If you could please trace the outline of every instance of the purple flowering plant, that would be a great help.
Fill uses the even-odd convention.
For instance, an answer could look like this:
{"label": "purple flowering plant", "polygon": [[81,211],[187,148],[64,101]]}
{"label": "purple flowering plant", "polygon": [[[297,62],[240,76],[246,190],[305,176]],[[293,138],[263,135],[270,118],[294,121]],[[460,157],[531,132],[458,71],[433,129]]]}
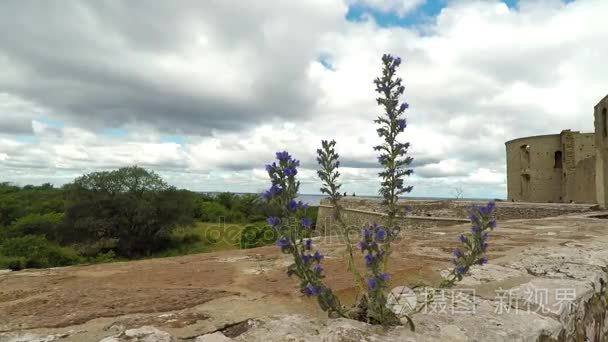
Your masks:
{"label": "purple flowering plant", "polygon": [[274,229],[278,236],[277,245],[283,253],[292,255],[294,262],[288,266],[287,272],[288,276],[297,276],[300,281],[300,289],[303,294],[316,297],[319,305],[331,317],[346,317],[345,311],[338,299],[328,287],[323,282],[324,275],[321,263],[324,257],[319,251],[315,251],[310,234],[313,222],[311,218],[304,216],[308,205],[296,199],[300,183],[295,177],[300,163],[287,152],[276,152],[277,162],[266,165],[266,170],[271,180],[271,188],[264,193],[265,199],[280,208],[280,215],[268,217],[268,224]]}
{"label": "purple flowering plant", "polygon": [[380,126],[377,130],[378,135],[383,139],[383,143],[374,147],[375,150],[380,152],[378,159],[383,169],[379,174],[381,181],[380,195],[384,198],[383,202],[386,208],[387,218],[387,240],[382,258],[382,272],[386,271],[388,258],[391,252],[391,241],[398,236],[399,228],[395,223],[396,217],[410,212],[400,213],[397,204],[398,196],[411,191],[413,186],[405,186],[405,177],[412,174],[413,170],[408,167],[414,159],[406,155],[409,148],[409,143],[399,141],[398,136],[406,127],[405,110],[410,106],[405,102],[400,102],[400,97],[404,94],[405,88],[400,77],[396,77],[396,71],[402,62],[400,58],[385,54],[382,58],[383,65],[382,76],[375,79],[376,91],[381,95],[376,100],[379,106],[383,107],[383,114],[373,121]]}
{"label": "purple flowering plant", "polygon": [[[350,231],[343,219],[339,178],[340,156],[335,152],[336,141],[323,140],[317,152],[317,158],[320,168],[317,173],[323,184],[321,191],[328,196],[333,208],[333,216],[339,227],[346,246],[346,258],[349,270],[353,273],[359,292],[355,304],[350,308],[343,307],[337,297],[325,283],[322,264],[323,256],[313,245],[313,241],[308,237],[313,223],[311,218],[305,217],[306,205],[296,200],[300,183],[296,179],[300,163],[285,151],[276,153],[276,162],[265,166],[271,181],[271,186],[263,195],[265,199],[280,208],[280,215],[268,217],[268,223],[278,234],[277,245],[283,253],[292,255],[294,262],[288,266],[287,275],[298,277],[302,294],[316,297],[319,305],[330,317],[346,317],[374,324],[399,325],[402,321],[387,305],[390,276],[387,272],[392,243],[398,237],[400,230],[397,219],[414,212],[411,207],[400,208],[397,204],[399,196],[412,190],[412,186],[406,186],[405,178],[413,173],[409,167],[413,159],[407,155],[410,143],[399,141],[399,136],[407,126],[405,112],[409,106],[406,102],[399,101],[405,90],[401,78],[396,76],[397,69],[401,64],[401,58],[385,54],[382,58],[382,75],[373,81],[380,96],[376,99],[383,112],[374,122],[378,125],[377,132],[384,142],[373,148],[380,152],[378,160],[383,169],[379,174],[381,181],[380,193],[387,215],[381,224],[373,224],[363,227],[358,247],[362,254],[365,267],[363,271],[356,268],[354,257],[354,247],[350,237]],[[454,252],[454,268],[442,286],[449,286],[462,279],[474,264],[486,263],[487,230],[495,228],[495,221],[490,219],[495,205],[491,203],[484,207],[472,209],[470,216],[474,226],[470,236],[461,235],[460,240],[464,247]],[[414,328],[413,321],[406,315],[410,328]]]}
{"label": "purple flowering plant", "polygon": [[[359,244],[365,260],[367,284],[367,292],[362,298],[358,306],[360,318],[370,323],[386,325],[400,325],[400,319],[394,312],[387,307],[387,296],[386,291],[389,285],[388,264],[388,259],[391,253],[391,244],[399,234],[400,228],[396,223],[396,217],[408,214],[410,212],[400,213],[397,204],[399,196],[412,190],[413,186],[405,186],[405,177],[411,175],[413,171],[408,167],[414,159],[407,155],[409,143],[400,141],[398,137],[406,127],[405,111],[410,106],[405,102],[401,102],[400,97],[404,94],[405,88],[401,78],[396,76],[397,69],[401,64],[401,58],[385,54],[382,58],[382,75],[374,80],[375,91],[381,95],[376,99],[377,103],[384,111],[373,121],[378,124],[377,133],[383,142],[373,148],[380,153],[378,160],[383,169],[379,174],[381,185],[379,192],[382,197],[387,216],[383,227],[376,224],[372,224],[362,230],[362,239]],[[413,324],[410,318],[406,316],[412,328]]]}
{"label": "purple flowering plant", "polygon": [[342,208],[340,201],[342,196],[339,190],[342,187],[338,180],[340,174],[338,170],[340,165],[339,156],[335,150],[336,140],[329,141],[322,140],[320,149],[317,149],[317,162],[321,167],[317,172],[317,174],[324,184],[320,189],[321,193],[328,195],[329,200],[333,207],[333,218],[340,228],[340,232],[345,241],[346,253],[346,257],[348,264],[348,269],[353,275],[360,292],[365,289],[365,279],[355,265],[353,248],[353,244],[350,237],[350,230],[347,226],[342,217]]}
{"label": "purple flowering plant", "polygon": [[357,284],[362,295],[352,310],[345,310],[329,287],[323,283],[322,255],[318,251],[312,252],[313,248],[312,240],[302,238],[301,232],[310,228],[311,222],[310,218],[301,218],[298,222],[298,211],[303,209],[295,201],[300,183],[295,179],[299,162],[291,157],[288,152],[279,152],[275,155],[278,161],[266,166],[272,185],[263,195],[266,200],[274,202],[282,209],[282,215],[270,217],[267,222],[278,232],[277,244],[283,252],[291,254],[295,262],[288,267],[288,274],[297,276],[300,280],[301,291],[307,296],[316,296],[320,307],[332,317],[348,317],[375,324],[390,325],[400,325],[400,318],[387,307],[387,291],[390,277],[387,272],[387,263],[391,250],[391,242],[398,236],[399,229],[394,218],[408,213],[399,213],[397,204],[398,196],[412,190],[412,186],[405,186],[404,178],[413,172],[408,167],[413,158],[406,156],[410,144],[401,142],[396,138],[403,132],[407,125],[404,115],[408,104],[399,100],[405,89],[400,78],[396,76],[396,72],[401,63],[401,58],[385,54],[382,58],[382,75],[373,81],[380,96],[376,100],[383,109],[383,114],[373,121],[379,125],[377,132],[384,142],[373,149],[380,152],[378,159],[383,169],[379,174],[382,183],[379,192],[383,197],[388,217],[384,227],[374,224],[364,228],[359,246],[365,262],[364,274],[355,267],[353,247],[348,229],[342,218],[340,202],[339,157],[335,150],[335,141],[322,141],[321,148],[317,150],[317,160],[321,167],[317,174],[323,182],[321,192],[327,194],[334,208],[334,217],[342,229],[341,233],[345,239],[348,267],[355,277]]}
{"label": "purple flowering plant", "polygon": [[495,208],[495,202],[491,201],[486,206],[472,206],[468,212],[472,225],[470,234],[460,234],[457,239],[462,246],[453,251],[451,262],[454,267],[440,285],[442,287],[448,287],[452,286],[457,282],[463,279],[474,265],[484,265],[488,260],[486,253],[488,245],[489,232],[496,228],[496,221],[493,215]]}

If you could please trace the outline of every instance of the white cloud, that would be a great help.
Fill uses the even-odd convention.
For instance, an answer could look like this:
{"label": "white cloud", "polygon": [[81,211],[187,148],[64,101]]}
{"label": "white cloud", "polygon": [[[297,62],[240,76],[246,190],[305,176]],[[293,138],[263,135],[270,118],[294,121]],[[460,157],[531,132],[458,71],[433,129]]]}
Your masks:
{"label": "white cloud", "polygon": [[[255,191],[267,186],[263,164],[272,160],[275,151],[286,149],[303,161],[302,178],[304,192],[317,192],[314,155],[321,139],[336,139],[344,164],[345,192],[376,194],[376,155],[371,146],[378,141],[372,121],[378,113],[372,81],[380,71],[379,57],[389,51],[405,59],[399,75],[403,77],[410,107],[405,138],[412,143],[411,152],[415,159],[414,196],[450,195],[452,187],[463,185],[467,197],[505,197],[504,141],[517,137],[545,133],[556,133],[565,128],[586,131],[592,130],[592,106],[606,94],[608,46],[608,24],[602,13],[608,13],[608,2],[600,0],[581,0],[571,3],[532,0],[520,2],[519,8],[511,9],[497,1],[454,1],[444,8],[435,21],[418,26],[382,28],[372,21],[353,23],[345,22],[346,5],[338,2],[278,2],[276,7],[265,3],[253,3],[238,10],[243,23],[238,28],[213,19],[198,20],[185,9],[165,11],[167,16],[183,17],[190,31],[174,30],[155,40],[144,29],[145,23],[135,21],[108,34],[89,26],[101,43],[89,52],[88,58],[120,41],[120,51],[105,67],[121,70],[121,83],[112,78],[86,79],[97,91],[81,95],[70,87],[54,89],[54,101],[20,92],[28,61],[21,61],[11,74],[0,76],[0,89],[8,88],[0,97],[0,116],[31,130],[32,142],[13,132],[0,130],[0,169],[7,180],[42,183],[52,178],[61,183],[82,172],[137,163],[157,169],[173,184],[199,190]],[[108,94],[97,90],[111,85],[119,95],[134,79],[144,92],[155,89],[146,96],[131,98],[109,96],[100,116],[84,111],[69,115],[61,109],[76,96]],[[365,1],[365,5],[403,14],[416,6],[417,1]],[[87,120],[123,124],[129,135],[122,137],[102,136]],[[187,134],[184,144],[160,143],[163,133]],[[124,113],[125,108],[154,108],[154,116],[143,111],[116,122]],[[215,1],[207,10],[221,18],[230,6]],[[65,121],[64,128],[46,124],[38,114]],[[215,122],[229,118],[240,123],[216,128]],[[328,69],[316,59],[323,53],[332,67]],[[13,65],[3,55],[0,44],[0,65]],[[195,111],[180,112],[182,100]],[[95,65],[95,58],[82,61],[86,66]],[[50,84],[50,79],[41,78],[40,85]],[[133,101],[144,106],[130,107]],[[37,56],[48,62],[49,56]]]}

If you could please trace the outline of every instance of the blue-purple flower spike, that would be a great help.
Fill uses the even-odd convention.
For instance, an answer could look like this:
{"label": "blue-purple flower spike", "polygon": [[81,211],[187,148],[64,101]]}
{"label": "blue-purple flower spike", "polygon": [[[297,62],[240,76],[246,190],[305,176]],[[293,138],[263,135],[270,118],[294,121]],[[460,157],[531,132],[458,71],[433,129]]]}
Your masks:
{"label": "blue-purple flower spike", "polygon": [[291,157],[288,152],[284,151],[280,152],[277,152],[276,154],[276,158],[280,161],[287,161],[292,158]]}
{"label": "blue-purple flower spike", "polygon": [[277,226],[280,222],[280,219],[277,217],[270,216],[272,217],[268,217],[268,224],[273,227]]}
{"label": "blue-purple flower spike", "polygon": [[455,265],[450,276],[441,283],[445,287],[453,285],[456,281],[460,281],[467,273],[470,268],[475,265],[483,265],[488,262],[488,258],[485,254],[488,248],[489,232],[496,228],[496,219],[492,217],[495,209],[495,203],[490,201],[487,205],[479,207],[473,205],[469,210],[469,215],[472,224],[470,237],[463,234],[458,235],[458,241],[462,244],[462,248],[456,249],[452,254],[453,258],[449,261]]}
{"label": "blue-purple flower spike", "polygon": [[311,239],[307,239],[305,242],[305,249],[308,250],[312,249],[312,241]]}
{"label": "blue-purple flower spike", "polygon": [[456,267],[455,272],[458,275],[462,275],[466,273],[466,267],[461,265]]}
{"label": "blue-purple flower spike", "polygon": [[309,218],[305,217],[307,218],[302,218],[300,222],[302,226],[308,229],[310,229],[311,228],[313,223],[311,218]]}
{"label": "blue-purple flower spike", "polygon": [[277,241],[277,246],[279,246],[281,248],[285,248],[290,246],[291,244],[288,239],[287,239],[283,237],[278,240]]}
{"label": "blue-purple flower spike", "polygon": [[294,200],[290,200],[287,205],[287,209],[290,211],[294,211],[297,210],[298,206],[296,201]]}

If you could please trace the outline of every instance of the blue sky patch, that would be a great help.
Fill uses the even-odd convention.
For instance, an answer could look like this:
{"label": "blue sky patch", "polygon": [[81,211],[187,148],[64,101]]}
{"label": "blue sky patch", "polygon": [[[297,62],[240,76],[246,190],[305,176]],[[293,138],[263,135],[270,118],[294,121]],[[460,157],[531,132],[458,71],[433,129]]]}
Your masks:
{"label": "blue sky patch", "polygon": [[330,71],[335,71],[335,69],[331,62],[331,57],[327,54],[322,53],[318,58],[318,61],[327,69],[332,70]]}
{"label": "blue sky patch", "polygon": [[54,120],[46,118],[37,118],[35,120],[45,125],[46,126],[54,128],[61,128],[65,127],[64,122],[58,120]]}
{"label": "blue sky patch", "polygon": [[128,133],[127,129],[121,128],[107,128],[100,131],[99,134],[106,136],[113,137],[123,137],[127,135]]}
{"label": "blue sky patch", "polygon": [[446,6],[448,0],[429,0],[424,3],[414,10],[401,17],[396,12],[383,12],[366,5],[360,4],[354,4],[349,7],[345,17],[348,21],[355,22],[365,21],[365,15],[371,15],[380,27],[390,27],[399,26],[404,27],[413,26],[425,22],[439,14],[442,8]]}
{"label": "blue sky patch", "polygon": [[[356,22],[361,22],[366,20],[366,15],[372,16],[379,27],[410,27],[429,22],[439,14],[443,8],[447,6],[449,0],[428,0],[415,9],[401,17],[395,12],[383,12],[364,4],[356,4],[349,6],[348,10],[345,16],[347,21]],[[501,0],[511,9],[517,9],[519,0]],[[560,0],[567,4],[576,0]]]}
{"label": "blue sky patch", "polygon": [[30,144],[37,143],[41,140],[37,137],[33,135],[17,135],[16,137],[15,135],[15,140],[20,143]]}
{"label": "blue sky patch", "polygon": [[186,140],[185,137],[176,135],[163,135],[162,137],[161,135],[160,141],[163,143],[173,143],[180,144],[180,145],[184,144]]}

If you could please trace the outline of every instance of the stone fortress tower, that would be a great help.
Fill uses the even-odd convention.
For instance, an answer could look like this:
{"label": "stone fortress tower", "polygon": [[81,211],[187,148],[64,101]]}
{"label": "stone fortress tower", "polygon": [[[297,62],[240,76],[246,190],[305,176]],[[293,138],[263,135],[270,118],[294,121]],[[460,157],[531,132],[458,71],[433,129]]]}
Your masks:
{"label": "stone fortress tower", "polygon": [[596,183],[597,202],[601,208],[608,208],[608,112],[608,94],[594,108],[595,145],[596,147]]}
{"label": "stone fortress tower", "polygon": [[595,106],[595,133],[581,133],[577,131],[565,130],[559,134],[525,137],[512,140],[506,142],[507,180],[508,201],[564,203],[596,203],[605,208],[608,204],[608,120],[607,116],[608,96],[607,96]]}

